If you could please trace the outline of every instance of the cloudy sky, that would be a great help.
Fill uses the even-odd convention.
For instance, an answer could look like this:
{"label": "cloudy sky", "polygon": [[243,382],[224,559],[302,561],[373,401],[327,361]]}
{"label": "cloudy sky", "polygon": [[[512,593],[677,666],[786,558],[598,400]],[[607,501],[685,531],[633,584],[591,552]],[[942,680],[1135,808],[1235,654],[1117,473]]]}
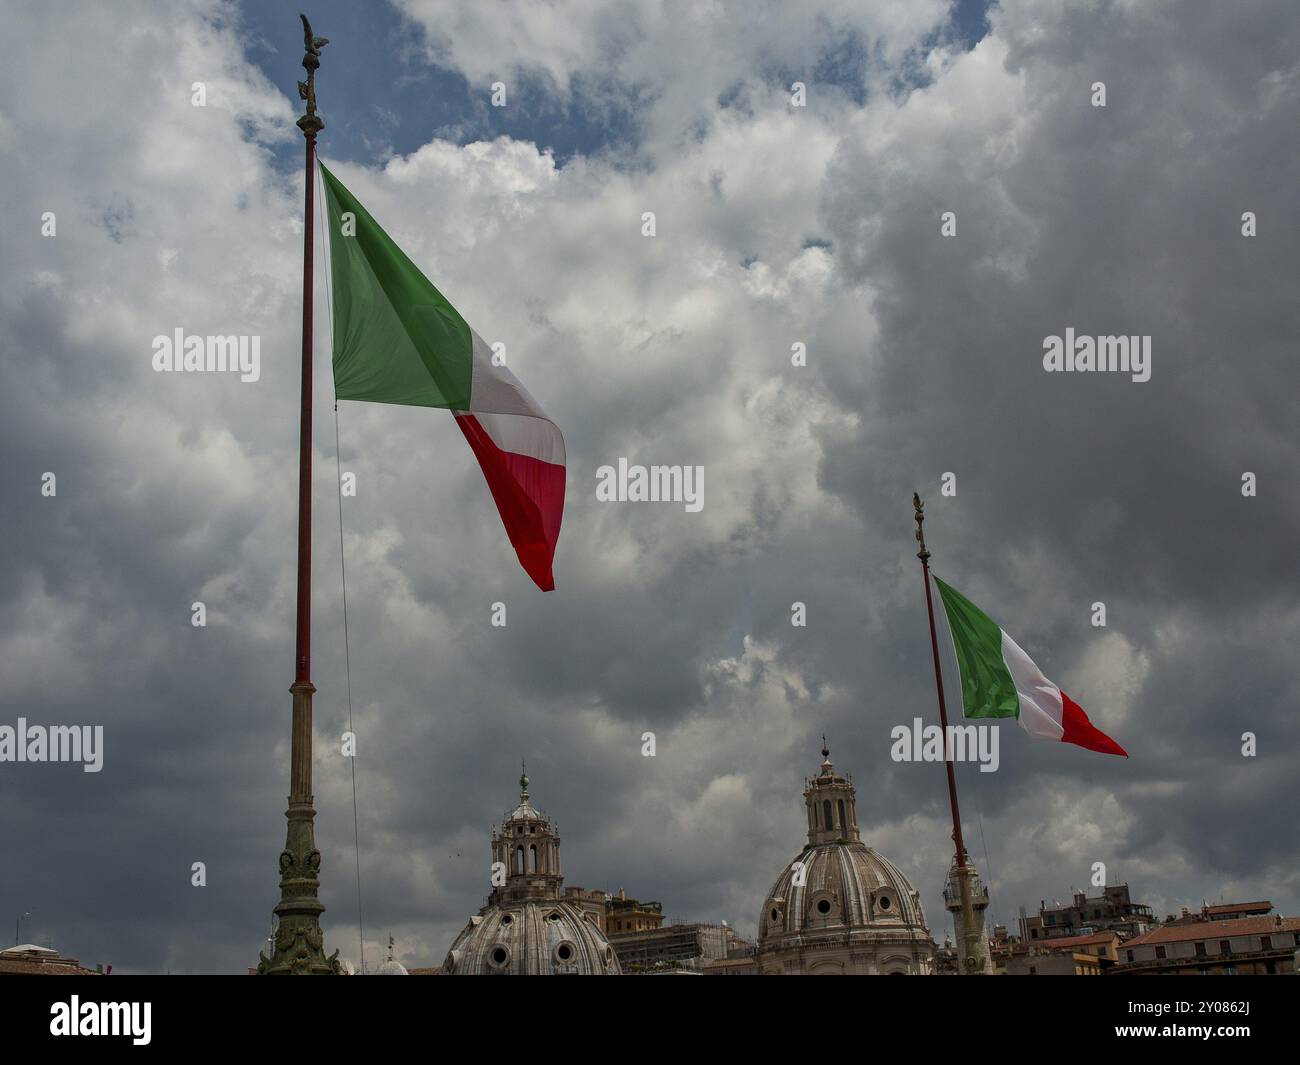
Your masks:
{"label": "cloudy sky", "polygon": [[[805,839],[801,790],[825,731],[837,766],[854,773],[864,837],[914,879],[938,938],[949,927],[939,894],[951,852],[942,766],[891,761],[889,730],[936,709],[909,493],[926,496],[935,569],[989,612],[1133,757],[1117,760],[1003,728],[999,771],[959,770],[968,842],[1002,921],[1088,884],[1094,861],[1162,914],[1203,900],[1271,898],[1284,913],[1300,911],[1298,792],[1295,357],[1300,10],[1286,0],[1235,5],[1107,0],[684,3],[648,0],[510,6],[413,0],[363,6],[315,0],[309,15],[329,43],[318,79],[322,156],[481,334],[506,343],[511,365],[567,435],[569,496],[552,593],[540,594],[517,565],[472,455],[442,411],[347,404],[337,414],[343,465],[359,486],[343,506],[366,961],[391,931],[406,964],[436,964],[489,888],[488,828],[510,804],[526,756],[535,800],[561,825],[567,883],[659,899],[674,918],[729,921],[751,935],[765,891]],[[238,972],[257,960],[278,894],[292,676],[302,195],[297,4],[185,2],[8,6],[0,50],[0,176],[8,214],[0,249],[0,523],[0,721],[104,725],[104,768],[0,763],[0,920],[31,911],[20,936],[123,971]],[[332,395],[324,327],[316,357],[315,770],[327,942],[355,963],[360,955],[350,767],[338,751],[347,716]],[[175,331],[261,336],[262,379],[152,372],[152,337]],[[1065,331],[1152,337],[1152,379],[1043,372],[1042,338]],[[596,501],[596,469],[619,460],[705,466],[705,508]],[[191,887],[192,862],[207,863],[207,887]]]}

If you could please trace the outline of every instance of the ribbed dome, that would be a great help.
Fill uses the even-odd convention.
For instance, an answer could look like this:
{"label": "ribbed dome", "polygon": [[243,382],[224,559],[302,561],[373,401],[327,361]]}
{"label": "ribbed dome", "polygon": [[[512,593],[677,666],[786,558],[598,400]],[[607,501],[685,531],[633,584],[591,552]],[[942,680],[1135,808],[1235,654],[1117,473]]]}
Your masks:
{"label": "ribbed dome", "polygon": [[808,821],[808,842],[801,853],[783,869],[767,895],[759,917],[758,952],[761,971],[775,973],[930,973],[934,947],[917,891],[894,864],[861,841],[856,816],[856,793],[851,777],[835,772],[825,745],[819,775],[806,781],[804,796]]}
{"label": "ribbed dome", "polygon": [[576,906],[566,901],[554,900],[543,902],[524,902],[491,908],[472,918],[450,949],[443,969],[450,975],[548,975],[552,974],[611,975],[620,973],[619,964],[612,948],[595,923]]}
{"label": "ribbed dome", "polygon": [[[916,928],[929,937],[926,921],[917,892],[894,863],[859,841],[810,846],[785,868],[769,892],[760,924],[759,945],[776,936],[806,932],[812,934],[828,930],[870,926],[898,930]],[[795,886],[796,863],[802,863],[804,886]]]}

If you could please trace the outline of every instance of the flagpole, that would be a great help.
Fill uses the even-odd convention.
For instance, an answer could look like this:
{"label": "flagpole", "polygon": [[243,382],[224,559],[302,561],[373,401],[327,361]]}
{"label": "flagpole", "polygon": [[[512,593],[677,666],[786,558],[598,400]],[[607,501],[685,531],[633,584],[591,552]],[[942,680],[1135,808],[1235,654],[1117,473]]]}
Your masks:
{"label": "flagpole", "polygon": [[975,925],[970,876],[961,825],[954,764],[949,736],[947,715],[932,598],[929,564],[930,554],[925,543],[923,529],[924,505],[915,491],[913,497],[914,515],[917,527],[915,537],[919,545],[917,555],[922,565],[940,719],[945,743],[945,762],[955,849],[956,874],[959,884],[966,958],[980,957],[981,953],[976,947],[980,931]]}
{"label": "flagpole", "polygon": [[296,121],[306,141],[302,348],[295,671],[292,708],[290,770],[286,844],[279,858],[281,898],[274,911],[278,921],[270,959],[261,953],[258,974],[338,974],[337,952],[326,958],[319,918],[324,909],[318,898],[321,855],[314,842],[314,799],[312,785],[312,695],[316,690],[310,678],[311,614],[312,392],[313,234],[316,136],[325,125],[317,115],[313,76],[320,63],[320,49],[329,41],[315,36],[305,15],[300,15],[304,30],[306,82],[298,82],[300,97],[306,101],[306,113]]}

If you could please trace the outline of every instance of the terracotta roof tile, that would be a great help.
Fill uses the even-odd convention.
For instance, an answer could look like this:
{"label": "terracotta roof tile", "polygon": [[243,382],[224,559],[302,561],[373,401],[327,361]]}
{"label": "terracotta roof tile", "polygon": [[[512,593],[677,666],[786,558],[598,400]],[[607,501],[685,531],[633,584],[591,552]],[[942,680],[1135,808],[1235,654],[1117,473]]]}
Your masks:
{"label": "terracotta roof tile", "polygon": [[1055,950],[1071,947],[1109,943],[1120,938],[1117,932],[1103,932],[1088,935],[1047,939],[1036,941],[1036,945]]}
{"label": "terracotta roof tile", "polygon": [[1286,918],[1274,915],[1213,921],[1204,921],[1188,924],[1161,926],[1124,944],[1126,948],[1145,945],[1192,941],[1210,941],[1246,935],[1300,932],[1300,918]]}

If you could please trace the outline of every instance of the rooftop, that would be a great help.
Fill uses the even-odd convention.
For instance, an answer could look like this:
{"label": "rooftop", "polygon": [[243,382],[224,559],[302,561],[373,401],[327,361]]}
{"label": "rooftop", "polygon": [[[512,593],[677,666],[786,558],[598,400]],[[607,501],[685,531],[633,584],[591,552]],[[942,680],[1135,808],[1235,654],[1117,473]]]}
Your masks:
{"label": "rooftop", "polygon": [[1274,915],[1250,917],[1216,921],[1212,923],[1202,922],[1194,924],[1164,925],[1125,943],[1126,947],[1193,941],[1214,940],[1249,935],[1265,935],[1274,933],[1300,932],[1300,918],[1289,918]]}
{"label": "rooftop", "polygon": [[1099,933],[1087,935],[1054,938],[1038,941],[1039,945],[1047,949],[1053,950],[1070,949],[1077,947],[1099,945],[1119,941],[1119,934],[1113,931],[1106,931]]}
{"label": "rooftop", "polygon": [[1269,913],[1273,907],[1271,901],[1262,900],[1249,902],[1224,904],[1205,906],[1203,912],[1208,916],[1213,916],[1219,914],[1254,912],[1265,914]]}

